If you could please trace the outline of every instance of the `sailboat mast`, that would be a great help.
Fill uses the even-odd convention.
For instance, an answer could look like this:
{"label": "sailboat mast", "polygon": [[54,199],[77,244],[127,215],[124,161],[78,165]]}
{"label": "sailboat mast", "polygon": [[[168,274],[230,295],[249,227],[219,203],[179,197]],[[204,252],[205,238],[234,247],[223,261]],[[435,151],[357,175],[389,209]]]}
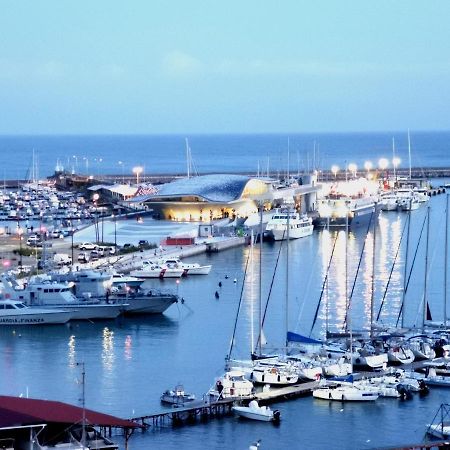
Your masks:
{"label": "sailboat mast", "polygon": [[371,291],[370,314],[370,338],[372,341],[373,337],[374,312],[374,306],[375,284],[375,276],[376,254],[376,225],[377,221],[375,216],[373,227],[373,235],[372,258],[372,268]]}
{"label": "sailboat mast", "polygon": [[447,267],[448,255],[448,239],[449,217],[449,198],[450,194],[448,192],[446,195],[446,210],[445,233],[445,250],[444,255],[445,259],[444,270],[444,326],[447,327],[447,285],[448,279],[447,281],[448,271]]}
{"label": "sailboat mast", "polygon": [[185,138],[186,148],[186,153],[187,171],[187,177],[189,180],[190,176],[190,150],[188,140],[188,138]]}
{"label": "sailboat mast", "polygon": [[428,267],[428,262],[429,244],[429,240],[430,218],[430,205],[427,208],[427,224],[426,247],[425,259],[424,280],[424,289],[423,306],[422,329],[424,331],[427,312],[427,289]]}
{"label": "sailboat mast", "polygon": [[250,354],[252,354],[254,350],[254,233],[252,228],[251,233],[251,238],[250,255],[251,273],[251,277],[250,294],[251,300],[250,304],[251,308],[250,312],[251,320],[251,349]]}
{"label": "sailboat mast", "polygon": [[288,207],[287,216],[287,232],[286,236],[287,240],[286,245],[286,288],[285,311],[285,350],[287,354],[288,341],[287,339],[288,329],[288,317],[289,295],[289,251],[290,229],[290,210]]}
{"label": "sailboat mast", "polygon": [[408,223],[407,233],[406,246],[405,254],[404,273],[403,291],[402,296],[402,305],[401,324],[402,329],[404,327],[405,307],[405,302],[407,286],[408,270],[409,243],[410,231],[411,211],[409,208],[407,217]]}
{"label": "sailboat mast", "polygon": [[392,159],[393,165],[393,172],[394,182],[394,186],[395,188],[396,178],[396,165],[395,148],[395,139],[396,138],[392,137],[392,145],[393,161]]}
{"label": "sailboat mast", "polygon": [[289,183],[290,175],[290,140],[288,136],[287,145],[287,180]]}
{"label": "sailboat mast", "polygon": [[259,339],[258,343],[259,357],[262,353],[262,295],[262,261],[263,239],[263,206],[264,202],[261,199],[260,206],[260,244],[259,267]]}
{"label": "sailboat mast", "polygon": [[410,135],[410,131],[408,128],[408,150],[409,168],[409,179],[411,179],[411,152]]}
{"label": "sailboat mast", "polygon": [[346,216],[345,239],[345,265],[346,271],[345,275],[346,279],[346,290],[347,312],[348,318],[346,323],[347,323],[349,331],[350,344],[350,348],[351,374],[353,371],[353,357],[352,359],[353,351],[353,336],[352,329],[351,306],[351,300],[348,295],[348,244],[349,228],[348,213]]}

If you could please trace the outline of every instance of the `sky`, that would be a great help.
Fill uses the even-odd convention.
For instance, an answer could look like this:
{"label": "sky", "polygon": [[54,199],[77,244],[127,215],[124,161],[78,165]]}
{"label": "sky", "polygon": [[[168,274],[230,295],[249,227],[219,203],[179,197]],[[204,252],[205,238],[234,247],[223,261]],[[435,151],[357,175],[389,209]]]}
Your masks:
{"label": "sky", "polygon": [[415,0],[340,1],[266,0],[225,1],[149,0],[140,1],[90,0],[0,0],[0,134],[239,133],[384,131],[393,130],[449,130],[450,84],[450,2],[446,0],[427,2]]}

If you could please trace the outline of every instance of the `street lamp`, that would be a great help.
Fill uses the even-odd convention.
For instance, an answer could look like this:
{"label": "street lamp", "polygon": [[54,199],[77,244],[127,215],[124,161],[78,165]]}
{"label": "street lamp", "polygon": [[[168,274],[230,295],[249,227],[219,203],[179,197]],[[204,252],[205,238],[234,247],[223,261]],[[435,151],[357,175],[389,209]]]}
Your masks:
{"label": "street lamp", "polygon": [[351,163],[348,165],[348,169],[351,173],[352,172],[354,178],[356,178],[357,166],[355,163]]}
{"label": "street lamp", "polygon": [[116,224],[117,220],[116,219],[116,215],[114,214],[112,215],[114,222],[114,240],[115,254],[117,251],[117,229]]}
{"label": "street lamp", "polygon": [[138,186],[139,182],[139,177],[142,172],[143,172],[143,167],[139,166],[137,166],[132,169],[133,172],[136,176],[136,183]]}
{"label": "street lamp", "polygon": [[74,260],[74,234],[75,230],[72,226],[71,231],[71,252],[72,266],[73,268]]}
{"label": "street lamp", "polygon": [[125,184],[124,177],[124,165],[123,161],[118,161],[118,165],[121,166],[122,176],[122,184]]}
{"label": "street lamp", "polygon": [[96,238],[96,242],[99,242],[98,220],[98,211],[97,202],[99,198],[99,194],[97,193],[96,192],[93,196],[93,200],[95,208],[95,219],[94,219]]}
{"label": "street lamp", "polygon": [[389,161],[385,158],[380,158],[378,164],[380,169],[382,170],[386,170],[389,164]]}
{"label": "street lamp", "polygon": [[334,164],[331,168],[331,171],[333,174],[336,181],[336,177],[339,170],[339,166],[335,165]]}
{"label": "street lamp", "polygon": [[20,225],[19,221],[18,220],[17,227],[17,232],[19,240],[19,256],[20,254],[19,265],[21,269],[22,267],[22,237],[23,231]]}

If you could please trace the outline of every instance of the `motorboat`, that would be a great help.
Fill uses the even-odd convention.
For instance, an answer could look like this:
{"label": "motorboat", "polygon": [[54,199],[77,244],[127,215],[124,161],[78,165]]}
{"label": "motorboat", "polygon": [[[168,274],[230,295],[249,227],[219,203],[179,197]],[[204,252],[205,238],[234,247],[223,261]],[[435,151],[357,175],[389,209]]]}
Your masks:
{"label": "motorboat", "polygon": [[130,276],[137,278],[143,279],[152,278],[163,278],[164,274],[163,269],[162,267],[156,264],[152,265],[145,265],[147,266],[140,268],[142,269],[137,269],[130,272]]}
{"label": "motorboat", "polygon": [[322,381],[317,388],[313,390],[313,397],[320,399],[338,401],[374,401],[379,397],[379,393],[371,389],[366,389],[351,382]]}
{"label": "motorboat", "polygon": [[130,272],[130,275],[139,278],[180,278],[184,273],[184,269],[176,267],[169,267],[165,264],[160,264],[159,262],[151,261],[143,261],[141,269]]}
{"label": "motorboat", "polygon": [[29,307],[22,302],[7,298],[0,300],[0,325],[36,325],[59,324],[63,324],[67,322],[71,319],[72,315],[71,311],[66,311],[59,309],[55,309],[33,308]]}
{"label": "motorboat", "polygon": [[208,275],[213,265],[201,265],[197,263],[187,263],[182,261],[178,258],[171,258],[169,259],[164,259],[161,261],[163,266],[167,266],[169,268],[175,268],[184,270],[183,276],[192,275]]}
{"label": "motorboat", "polygon": [[397,195],[393,192],[388,192],[390,193],[383,194],[380,199],[379,204],[380,209],[383,211],[397,211],[398,209],[398,199]]}
{"label": "motorboat", "polygon": [[143,279],[131,276],[128,276],[124,274],[116,272],[112,273],[111,283],[112,281],[112,286],[122,286],[124,285],[132,287],[139,287],[144,281]]}
{"label": "motorboat", "polygon": [[277,422],[280,420],[280,410],[273,410],[266,406],[260,406],[256,400],[251,400],[248,406],[233,406],[232,409],[238,416],[248,419],[268,422],[272,421]]}
{"label": "motorboat", "polygon": [[253,383],[245,378],[245,373],[242,371],[236,370],[232,370],[226,372],[223,376],[217,379],[214,386],[208,391],[209,395],[217,399],[228,398],[250,397],[253,393],[254,389]]}
{"label": "motorboat", "polygon": [[411,211],[419,209],[422,203],[419,198],[418,195],[414,194],[410,197],[405,199],[399,200],[399,204],[400,208],[404,211]]}
{"label": "motorboat", "polygon": [[439,423],[427,425],[427,429],[426,433],[429,435],[439,439],[448,439],[450,436],[450,422],[439,422]]}
{"label": "motorboat", "polygon": [[178,385],[172,390],[167,390],[161,395],[160,399],[162,403],[174,405],[180,405],[194,401],[196,397],[192,394],[186,393],[182,385]]}
{"label": "motorboat", "polygon": [[60,309],[71,312],[71,320],[80,320],[111,319],[115,318],[124,310],[124,303],[108,303],[93,299],[87,296],[82,299],[78,299],[72,292],[70,284],[53,281],[48,277],[42,276],[30,278],[29,282],[23,285],[19,285],[13,277],[3,274],[2,279],[4,291],[4,295],[14,300],[21,301],[31,308],[48,309]]}
{"label": "motorboat", "polygon": [[[268,222],[266,228],[266,234],[276,241],[291,239],[296,239],[309,236],[313,233],[314,226],[311,218],[306,215],[301,215],[295,211],[283,212],[277,211]],[[289,229],[287,228],[289,223]]]}

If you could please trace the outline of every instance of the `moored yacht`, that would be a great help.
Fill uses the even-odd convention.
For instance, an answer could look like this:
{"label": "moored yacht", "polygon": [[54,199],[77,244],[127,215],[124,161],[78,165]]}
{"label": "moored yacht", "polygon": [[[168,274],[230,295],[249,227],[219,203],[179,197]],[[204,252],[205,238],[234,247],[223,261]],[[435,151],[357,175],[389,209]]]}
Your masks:
{"label": "moored yacht", "polygon": [[211,265],[201,265],[197,263],[187,263],[182,261],[178,258],[169,258],[161,260],[161,262],[163,267],[166,266],[170,268],[182,269],[184,271],[182,275],[184,276],[189,275],[208,275],[212,267]]}
{"label": "moored yacht", "polygon": [[63,324],[67,322],[71,319],[72,313],[69,311],[64,311],[60,309],[31,308],[19,301],[13,300],[8,298],[0,300],[0,326],[5,325],[36,325],[59,324]]}
{"label": "moored yacht", "polygon": [[35,277],[26,284],[20,286],[14,278],[3,275],[2,279],[4,290],[4,294],[9,296],[9,298],[21,301],[32,308],[49,309],[60,309],[71,312],[71,319],[76,320],[111,319],[116,317],[123,311],[123,305],[119,304],[105,303],[87,298],[84,300],[77,299],[72,292],[69,284],[50,281],[48,277]]}
{"label": "moored yacht", "polygon": [[355,198],[346,196],[341,196],[337,195],[327,197],[319,200],[318,205],[318,217],[314,223],[320,227],[345,227],[348,219],[348,225],[351,227],[367,224],[370,220],[373,214],[377,214],[379,210],[376,203],[372,197],[368,196],[363,196]]}
{"label": "moored yacht", "polygon": [[[265,233],[276,241],[290,239],[295,239],[310,236],[313,232],[314,226],[311,219],[306,215],[301,215],[294,211],[284,211],[286,212],[276,211],[267,224]],[[289,224],[289,230],[288,227],[288,222]]]}

